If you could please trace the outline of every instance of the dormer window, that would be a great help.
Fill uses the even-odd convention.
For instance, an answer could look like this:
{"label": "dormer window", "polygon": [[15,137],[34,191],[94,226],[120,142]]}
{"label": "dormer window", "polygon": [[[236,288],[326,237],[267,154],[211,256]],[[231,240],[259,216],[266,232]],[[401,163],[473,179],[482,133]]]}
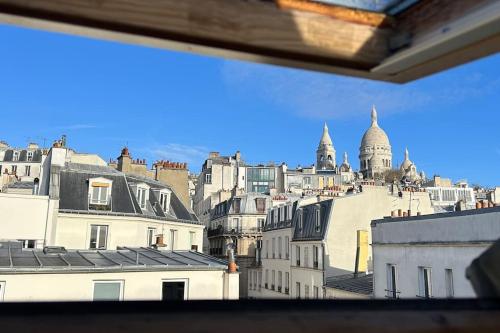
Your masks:
{"label": "dormer window", "polygon": [[33,156],[34,152],[32,151],[28,151],[27,154],[27,161],[31,161],[33,160]]}
{"label": "dormer window", "polygon": [[170,192],[165,190],[161,190],[159,194],[159,201],[160,205],[162,208],[163,212],[167,212],[169,211],[170,203]]}
{"label": "dormer window", "polygon": [[320,208],[318,207],[315,212],[315,230],[316,232],[320,232],[321,218]]}
{"label": "dormer window", "polygon": [[299,231],[302,231],[303,227],[303,210],[299,210],[298,219],[298,227]]}
{"label": "dormer window", "polygon": [[13,161],[17,161],[19,160],[20,152],[18,151],[14,151],[13,154]]}
{"label": "dormer window", "polygon": [[89,180],[89,209],[102,209],[102,208],[110,205],[111,195],[112,181],[108,179],[104,178],[94,178]]}
{"label": "dormer window", "polygon": [[212,175],[210,173],[206,173],[208,174],[205,174],[205,183],[207,184],[211,184],[212,182]]}
{"label": "dormer window", "polygon": [[146,204],[149,199],[149,188],[144,184],[142,184],[137,186],[137,190],[136,194],[137,200],[141,209],[145,209],[146,208]]}

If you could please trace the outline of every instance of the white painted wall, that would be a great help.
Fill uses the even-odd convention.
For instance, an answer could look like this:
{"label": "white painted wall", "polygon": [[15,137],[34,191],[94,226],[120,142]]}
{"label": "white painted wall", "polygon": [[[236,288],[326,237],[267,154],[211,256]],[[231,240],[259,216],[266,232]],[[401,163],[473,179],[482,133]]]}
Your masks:
{"label": "white painted wall", "polygon": [[418,281],[418,267],[421,266],[431,268],[431,281],[432,297],[439,298],[446,298],[445,275],[445,269],[452,269],[453,273],[453,281],[455,297],[475,297],[475,294],[470,283],[465,276],[465,271],[472,261],[474,259],[487,249],[487,245],[465,246],[417,246],[413,245],[389,246],[382,246],[374,245],[374,298],[385,298],[386,294],[386,289],[388,289],[386,268],[387,264],[391,264],[396,265],[397,279],[397,290],[400,298],[416,298],[419,292]]}
{"label": "white painted wall", "polygon": [[[185,280],[187,285],[187,293],[186,298],[190,300],[211,299],[238,299],[238,274],[228,274],[221,270],[213,271],[158,271],[99,273],[44,273],[8,274],[0,272],[0,282],[4,282],[4,301],[91,301],[93,297],[93,281],[100,280],[123,280],[123,300],[161,300],[162,294],[162,280]],[[231,285],[225,286],[225,281]],[[226,289],[226,295],[223,294]]]}
{"label": "white painted wall", "polygon": [[465,275],[465,271],[472,261],[500,237],[500,211],[496,208],[433,215],[427,218],[418,218],[414,220],[396,219],[379,222],[372,228],[374,259],[374,295],[378,298],[385,298],[387,286],[387,264],[396,265],[397,277],[397,289],[401,298],[415,298],[418,293],[418,266],[431,268],[431,281],[432,297],[446,297],[445,280],[445,269],[453,269],[454,297],[475,297],[473,290]]}
{"label": "white painted wall", "polygon": [[52,227],[52,213],[54,209],[54,204],[53,200],[49,200],[48,196],[40,196],[17,194],[12,194],[0,193],[0,239],[13,239],[36,240],[39,246],[43,246],[43,242],[45,235]]}
{"label": "white painted wall", "polygon": [[203,225],[199,225],[134,217],[116,216],[95,215],[64,213],[59,213],[56,234],[55,245],[62,246],[71,249],[88,249],[90,241],[90,233],[91,225],[104,225],[108,226],[107,249],[115,249],[119,246],[126,246],[135,247],[148,246],[147,241],[147,232],[148,228],[156,228],[156,235],[164,233],[164,241],[167,245],[166,249],[171,250],[170,230],[176,230],[175,250],[191,250],[190,237],[190,231],[195,233],[194,245],[198,246],[199,251],[201,251],[203,239]]}

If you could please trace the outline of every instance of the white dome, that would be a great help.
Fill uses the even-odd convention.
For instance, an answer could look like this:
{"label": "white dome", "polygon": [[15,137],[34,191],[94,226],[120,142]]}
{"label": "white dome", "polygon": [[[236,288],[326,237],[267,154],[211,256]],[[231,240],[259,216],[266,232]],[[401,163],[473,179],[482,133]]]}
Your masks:
{"label": "white dome", "polygon": [[362,148],[368,146],[372,147],[373,146],[390,146],[389,140],[387,135],[384,130],[377,126],[372,125],[365,133],[362,138],[361,145]]}

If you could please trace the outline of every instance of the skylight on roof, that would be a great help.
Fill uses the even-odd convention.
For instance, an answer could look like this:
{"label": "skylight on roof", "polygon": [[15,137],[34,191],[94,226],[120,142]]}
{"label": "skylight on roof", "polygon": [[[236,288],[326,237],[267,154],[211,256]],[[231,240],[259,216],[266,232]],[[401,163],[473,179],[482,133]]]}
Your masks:
{"label": "skylight on roof", "polygon": [[420,0],[312,0],[315,2],[323,3],[327,4],[343,6],[351,8],[376,12],[389,14],[394,15],[402,11]]}

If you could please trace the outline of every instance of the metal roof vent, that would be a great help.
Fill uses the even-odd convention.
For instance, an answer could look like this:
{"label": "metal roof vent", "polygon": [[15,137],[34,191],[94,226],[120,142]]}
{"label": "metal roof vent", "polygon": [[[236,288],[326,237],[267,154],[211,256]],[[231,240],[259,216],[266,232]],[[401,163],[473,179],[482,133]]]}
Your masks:
{"label": "metal roof vent", "polygon": [[65,247],[59,246],[45,246],[43,249],[43,253],[46,254],[63,254],[67,253],[67,249],[66,251]]}

